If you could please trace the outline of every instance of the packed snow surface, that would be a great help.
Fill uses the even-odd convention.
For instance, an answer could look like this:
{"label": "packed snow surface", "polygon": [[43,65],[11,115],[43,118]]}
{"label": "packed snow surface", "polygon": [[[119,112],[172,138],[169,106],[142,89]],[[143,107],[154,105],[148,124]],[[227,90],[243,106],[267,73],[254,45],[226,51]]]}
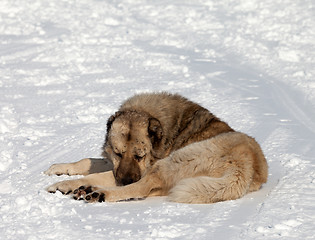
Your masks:
{"label": "packed snow surface", "polygon": [[[315,43],[315,12],[313,0],[221,0],[124,1],[110,0],[0,0],[0,9],[0,237],[4,239],[171,239],[315,239]],[[135,202],[87,204],[81,201],[75,201],[60,193],[48,194],[44,188],[55,182],[76,177],[58,176],[49,177],[41,173],[54,163],[76,161],[85,157],[100,157],[106,126],[106,120],[119,106],[122,101],[136,93],[166,91],[180,94],[204,106],[236,129],[255,137],[262,147],[268,161],[270,174],[267,182],[260,191],[248,195],[241,199],[208,205],[191,205],[168,202],[165,197],[157,197]]]}

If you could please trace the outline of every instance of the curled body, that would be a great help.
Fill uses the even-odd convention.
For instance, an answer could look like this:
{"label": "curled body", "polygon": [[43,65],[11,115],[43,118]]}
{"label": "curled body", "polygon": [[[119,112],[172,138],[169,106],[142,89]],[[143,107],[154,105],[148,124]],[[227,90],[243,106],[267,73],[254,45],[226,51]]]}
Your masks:
{"label": "curled body", "polygon": [[159,93],[135,95],[122,104],[119,110],[108,119],[105,140],[102,154],[104,159],[84,159],[79,162],[70,164],[56,164],[47,170],[47,174],[83,174],[88,175],[82,179],[65,181],[54,184],[46,189],[51,192],[60,191],[73,194],[75,199],[84,199],[88,202],[105,201],[121,201],[133,199],[142,199],[149,196],[166,195],[170,201],[186,203],[209,203],[240,198],[249,192],[258,190],[267,180],[268,172],[267,162],[259,145],[254,138],[234,130],[226,123],[215,116],[205,108],[176,94]]}

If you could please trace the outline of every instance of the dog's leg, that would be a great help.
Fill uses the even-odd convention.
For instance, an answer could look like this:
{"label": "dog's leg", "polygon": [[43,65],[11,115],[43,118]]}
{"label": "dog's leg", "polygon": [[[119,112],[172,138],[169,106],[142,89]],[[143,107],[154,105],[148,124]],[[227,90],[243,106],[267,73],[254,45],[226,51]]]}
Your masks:
{"label": "dog's leg", "polygon": [[163,184],[160,180],[157,174],[151,172],[135,183],[125,186],[110,188],[101,189],[98,187],[89,186],[81,187],[74,191],[74,199],[83,199],[88,202],[102,202],[104,201],[109,202],[113,202],[131,200],[143,199],[150,195],[152,196],[163,195]]}
{"label": "dog's leg", "polygon": [[74,163],[66,163],[54,164],[47,170],[44,173],[48,175],[61,175],[65,174],[70,175],[86,175],[90,174],[103,172],[113,170],[113,166],[111,162],[107,159],[97,158],[86,158]]}
{"label": "dog's leg", "polygon": [[116,186],[115,177],[114,179],[113,172],[111,171],[107,171],[107,172],[91,174],[82,178],[73,180],[69,180],[58,182],[46,188],[47,191],[53,193],[57,191],[57,190],[65,194],[68,194],[79,188],[81,186],[98,186],[98,188],[112,187]]}

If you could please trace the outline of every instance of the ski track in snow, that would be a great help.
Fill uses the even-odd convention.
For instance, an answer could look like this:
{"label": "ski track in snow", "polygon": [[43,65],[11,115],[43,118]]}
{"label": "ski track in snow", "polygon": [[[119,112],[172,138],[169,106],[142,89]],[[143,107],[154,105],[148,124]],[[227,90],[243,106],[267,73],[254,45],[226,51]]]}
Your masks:
{"label": "ski track in snow", "polygon": [[[315,80],[315,15],[314,2],[310,0],[260,1],[256,0],[192,1],[107,1],[87,0],[79,1],[1,0],[0,5],[0,174],[0,235],[7,239],[128,239],[132,237],[138,239],[315,239],[315,150]],[[106,120],[119,106],[122,101],[137,92],[167,91],[179,93],[201,104],[226,121],[234,128],[254,136],[262,146],[268,160],[270,171],[269,180],[260,191],[248,195],[241,199],[208,205],[190,205],[167,202],[166,197],[158,197],[136,202],[91,204],[74,201],[59,193],[49,194],[43,189],[54,182],[75,177],[57,176],[47,177],[42,172],[55,162],[73,162],[85,157],[98,157],[104,139]]]}

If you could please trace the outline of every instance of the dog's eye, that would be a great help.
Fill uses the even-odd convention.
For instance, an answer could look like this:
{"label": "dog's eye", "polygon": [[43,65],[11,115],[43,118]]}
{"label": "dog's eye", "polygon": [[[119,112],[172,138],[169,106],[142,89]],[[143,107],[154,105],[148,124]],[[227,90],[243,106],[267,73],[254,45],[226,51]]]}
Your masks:
{"label": "dog's eye", "polygon": [[141,156],[143,157],[136,155],[135,154],[135,159],[139,162],[144,159],[145,156]]}

